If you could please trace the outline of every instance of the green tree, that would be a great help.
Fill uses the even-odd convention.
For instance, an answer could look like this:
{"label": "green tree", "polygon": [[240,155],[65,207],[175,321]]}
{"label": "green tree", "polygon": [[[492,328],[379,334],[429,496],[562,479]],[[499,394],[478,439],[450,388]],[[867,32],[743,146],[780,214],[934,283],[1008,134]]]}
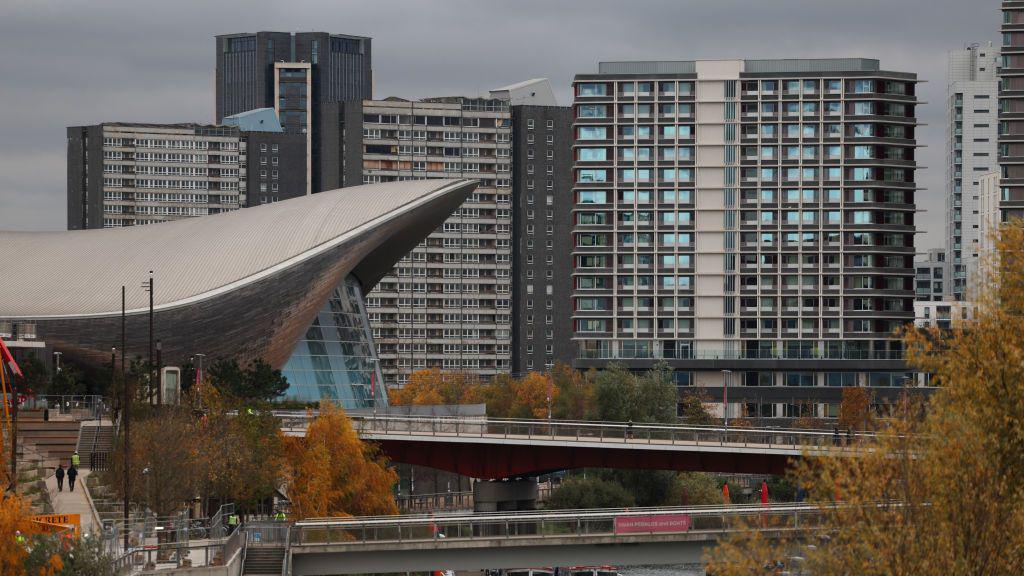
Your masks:
{"label": "green tree", "polygon": [[549,509],[617,508],[636,506],[633,496],[615,481],[593,476],[585,478],[581,476],[570,476],[564,480],[560,486],[554,490],[545,503],[545,507]]}
{"label": "green tree", "polygon": [[[31,551],[25,561],[26,572],[31,575],[42,574],[53,574],[53,576],[115,576],[113,565],[114,558],[104,551],[101,539],[93,536],[84,536],[67,541],[55,536],[40,536],[34,538]],[[53,560],[59,558],[59,563]],[[53,570],[57,566],[61,567]]]}
{"label": "green tree", "polygon": [[714,505],[723,503],[721,484],[714,475],[702,472],[685,472],[679,474],[677,478],[680,496],[679,504],[687,506]]}
{"label": "green tree", "polygon": [[696,426],[713,424],[715,419],[708,410],[706,406],[710,399],[705,392],[699,391],[683,393],[680,400],[682,421],[686,424]]}
{"label": "green tree", "polygon": [[568,365],[557,362],[551,372],[557,392],[553,404],[553,414],[554,418],[566,420],[582,420],[586,418],[593,399],[593,391],[590,381],[587,376],[582,374]]}
{"label": "green tree", "polygon": [[79,395],[88,393],[88,388],[83,373],[74,366],[69,363],[64,363],[61,367],[60,371],[53,374],[49,388],[46,393],[57,395]]}
{"label": "green tree", "polygon": [[30,355],[19,364],[23,375],[17,379],[17,390],[24,392],[30,391],[38,394],[46,394],[50,388],[50,376],[45,364],[33,355]]}
{"label": "green tree", "polygon": [[674,423],[678,421],[677,413],[678,393],[673,378],[673,370],[663,360],[653,366],[650,370],[636,380],[636,393],[635,410],[632,420],[639,422]]}
{"label": "green tree", "polygon": [[636,400],[636,394],[635,377],[624,365],[616,363],[610,363],[605,370],[598,372],[594,379],[594,401],[591,419],[607,421],[625,422],[631,420],[635,412]]}
{"label": "green tree", "polygon": [[262,359],[255,360],[243,369],[235,359],[222,359],[213,362],[206,372],[214,386],[222,393],[230,397],[242,400],[267,402],[271,401],[283,395],[288,387],[288,382],[280,370],[274,369]]}
{"label": "green tree", "polygon": [[617,469],[604,471],[601,476],[622,486],[632,497],[636,506],[661,506],[677,504],[680,496],[680,492],[676,473],[671,471],[655,470],[638,470]]}

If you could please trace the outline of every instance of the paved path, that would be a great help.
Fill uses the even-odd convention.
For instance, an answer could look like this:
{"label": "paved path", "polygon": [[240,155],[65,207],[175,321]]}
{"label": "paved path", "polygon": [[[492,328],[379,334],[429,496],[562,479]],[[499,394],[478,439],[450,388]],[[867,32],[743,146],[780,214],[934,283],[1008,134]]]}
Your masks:
{"label": "paved path", "polygon": [[56,478],[53,474],[46,478],[46,485],[55,514],[79,514],[81,519],[81,533],[91,533],[95,531],[92,511],[86,494],[85,479],[91,472],[86,468],[80,468],[73,492],[69,490],[69,482],[65,476],[63,491],[58,493]]}

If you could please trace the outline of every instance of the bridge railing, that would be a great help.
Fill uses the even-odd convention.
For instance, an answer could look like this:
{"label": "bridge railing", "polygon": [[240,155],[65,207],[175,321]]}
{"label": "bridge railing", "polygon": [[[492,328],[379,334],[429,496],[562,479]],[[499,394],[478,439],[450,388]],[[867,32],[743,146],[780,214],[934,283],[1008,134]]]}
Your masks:
{"label": "bridge railing", "polygon": [[815,527],[822,517],[820,507],[809,504],[778,504],[769,506],[751,505],[632,509],[580,510],[435,516],[424,515],[391,517],[318,519],[299,522],[293,525],[291,539],[293,546],[340,544],[403,543],[438,541],[453,544],[461,540],[536,538],[608,537],[613,539],[648,534],[662,534],[692,532],[725,532],[755,524],[763,529],[790,530]]}
{"label": "bridge railing", "polygon": [[[732,427],[584,421],[501,419],[462,417],[431,417],[380,415],[351,415],[353,423],[358,432],[364,435],[383,434],[406,434],[414,436],[467,437],[577,441],[636,444],[709,444],[752,447],[767,447],[787,449],[816,448],[846,448],[873,434],[862,432],[837,433],[833,431],[775,428],[738,428]],[[305,413],[280,413],[285,429],[302,429],[308,424],[309,415]]]}

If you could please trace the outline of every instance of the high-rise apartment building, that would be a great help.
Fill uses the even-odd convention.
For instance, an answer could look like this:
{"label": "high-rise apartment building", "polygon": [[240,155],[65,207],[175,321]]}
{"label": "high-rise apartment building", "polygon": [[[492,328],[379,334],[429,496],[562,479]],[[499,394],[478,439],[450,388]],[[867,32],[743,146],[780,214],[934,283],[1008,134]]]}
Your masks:
{"label": "high-rise apartment building", "polygon": [[994,170],[979,177],[979,264],[979,268],[986,264],[985,260],[990,257],[995,248],[995,242],[1000,222],[1000,170]]}
{"label": "high-rise apartment building", "polygon": [[547,79],[535,79],[492,90],[490,96],[510,101],[512,121],[513,248],[512,261],[513,304],[512,374],[549,370],[557,362],[571,365],[574,354],[571,325],[570,302],[572,262],[568,248],[571,240],[572,182],[572,112],[569,106],[559,106]]}
{"label": "high-rise apartment building", "polygon": [[[809,411],[826,416],[839,402],[839,389],[819,388],[812,397],[804,386],[897,385],[910,378],[892,331],[914,320],[916,74],[881,70],[877,60],[855,59],[601,62],[598,74],[580,74],[574,79],[575,143],[573,318],[578,367],[599,366],[616,359],[638,370],[664,359],[674,368],[678,384],[716,387],[742,385],[728,396],[751,416],[791,416]],[[794,396],[816,398],[812,404],[793,404]]]}
{"label": "high-rise apartment building", "polygon": [[257,130],[245,130],[230,125],[105,123],[97,125],[68,127],[67,212],[69,230],[140,225],[228,211],[251,205],[266,203],[305,194],[305,155],[300,138],[282,133],[273,125]]}
{"label": "high-rise apartment building", "polygon": [[915,261],[915,292],[917,301],[942,301],[947,300],[951,266],[947,258],[947,252],[943,249],[929,249],[924,257]]}
{"label": "high-rise apartment building", "polygon": [[1002,0],[1002,41],[1000,62],[999,113],[999,157],[1001,178],[1000,187],[1000,204],[1001,220],[1024,217],[1024,0]]}
{"label": "high-rise apartment building", "polygon": [[512,168],[511,115],[508,102],[500,99],[448,97],[412,101],[395,99],[348,102],[338,106],[334,160],[347,184],[358,178],[365,183],[434,178],[472,178],[481,181],[475,192],[447,221],[401,260],[367,297],[367,305],[385,379],[388,384],[405,384],[413,371],[432,368],[490,376],[510,371],[511,347]]}
{"label": "high-rise apartment building", "polygon": [[947,109],[946,218],[946,251],[952,277],[945,280],[947,293],[959,300],[964,300],[977,269],[980,249],[979,196],[979,179],[982,174],[992,171],[997,160],[998,88],[998,51],[990,44],[985,47],[977,44],[949,53]]}
{"label": "high-rise apartment building", "polygon": [[337,168],[322,161],[320,118],[325,112],[329,118],[339,102],[372,99],[371,38],[314,32],[259,32],[216,36],[216,118],[219,123],[224,117],[257,108],[272,107],[277,111],[286,132],[304,134],[307,140],[308,192],[316,192],[340,187],[337,177]]}

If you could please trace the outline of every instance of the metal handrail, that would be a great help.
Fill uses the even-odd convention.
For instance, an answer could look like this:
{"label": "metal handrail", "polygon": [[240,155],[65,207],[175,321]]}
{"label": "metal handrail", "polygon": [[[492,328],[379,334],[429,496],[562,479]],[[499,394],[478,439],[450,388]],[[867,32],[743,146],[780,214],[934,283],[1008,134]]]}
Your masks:
{"label": "metal handrail", "polygon": [[[304,520],[293,525],[292,546],[336,544],[360,545],[375,542],[438,541],[449,545],[468,540],[506,539],[528,537],[634,537],[640,534],[695,531],[720,532],[735,529],[733,521],[749,517],[761,517],[764,528],[781,529],[797,529],[811,525],[821,517],[825,504],[791,504],[687,507],[597,510],[578,510],[436,516],[351,518]],[[626,529],[625,519],[648,519],[668,527],[648,530]]]}
{"label": "metal handrail", "polygon": [[[352,414],[351,418],[357,431],[365,435],[403,433],[414,436],[461,437],[524,437],[530,439],[562,440],[570,438],[576,441],[635,444],[708,444],[750,446],[776,446],[791,449],[806,447],[847,447],[855,441],[875,437],[873,432],[851,432],[838,435],[837,431],[778,428],[746,428],[668,424],[551,420],[503,419],[438,416],[405,416]],[[275,412],[281,419],[283,428],[303,428],[314,413],[281,412]]]}
{"label": "metal handrail", "polygon": [[350,517],[322,517],[308,518],[294,522],[293,527],[356,525],[379,523],[388,524],[402,523],[417,524],[426,522],[453,521],[472,519],[503,520],[589,518],[623,516],[640,516],[688,513],[702,514],[709,513],[741,513],[752,510],[762,511],[766,510],[785,511],[820,509],[821,505],[808,503],[777,503],[766,506],[758,503],[748,504],[681,506],[598,508],[520,511],[512,512],[433,513]]}

